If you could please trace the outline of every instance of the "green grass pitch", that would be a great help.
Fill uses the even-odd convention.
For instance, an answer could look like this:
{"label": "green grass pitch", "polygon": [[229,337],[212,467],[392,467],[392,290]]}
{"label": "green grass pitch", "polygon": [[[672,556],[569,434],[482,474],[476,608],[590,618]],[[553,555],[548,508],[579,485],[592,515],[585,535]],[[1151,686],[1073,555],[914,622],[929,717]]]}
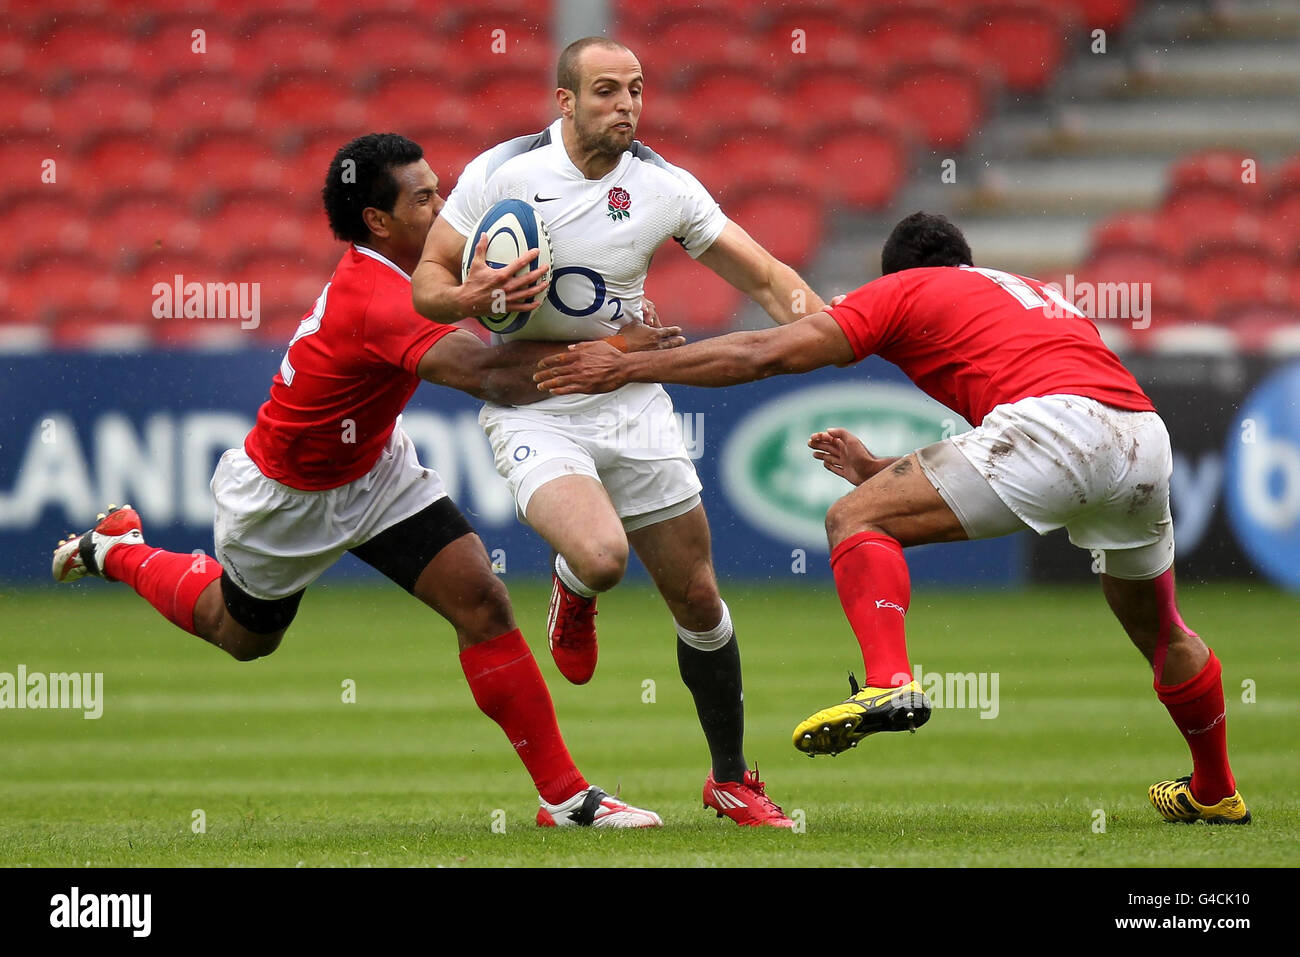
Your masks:
{"label": "green grass pitch", "polygon": [[[174,629],[123,586],[92,582],[62,589],[0,592],[0,672],[104,672],[104,709],[98,721],[74,711],[0,710],[0,866],[508,866],[512,865],[787,866],[1071,866],[1256,867],[1300,864],[1300,763],[1296,740],[1300,702],[1295,598],[1262,587],[1185,588],[1181,610],[1223,658],[1233,766],[1256,823],[1246,828],[1165,825],[1145,800],[1149,783],[1191,770],[1185,746],[1151,691],[1149,673],[1092,588],[917,592],[909,617],[911,658],[928,672],[997,672],[998,715],[986,720],[977,709],[940,708],[917,734],[876,735],[841,757],[808,759],[791,748],[794,722],[846,695],[845,671],[861,668],[856,648],[829,586],[723,586],[738,627],[745,668],[749,759],[758,762],[774,799],[806,823],[801,833],[740,829],[700,807],[708,756],[689,699],[676,674],[673,633],[666,611],[646,585],[630,583],[601,598],[599,668],[590,686],[571,687],[557,674],[542,637],[547,594],[540,585],[509,582],[520,621],[550,684],[572,753],[591,781],[661,813],[667,826],[649,834],[535,827],[535,791],[498,728],[477,712],[460,672],[451,630],[430,611],[391,586],[316,586],[277,654],[243,664]],[[355,682],[355,704],[342,701],[347,680]]]}

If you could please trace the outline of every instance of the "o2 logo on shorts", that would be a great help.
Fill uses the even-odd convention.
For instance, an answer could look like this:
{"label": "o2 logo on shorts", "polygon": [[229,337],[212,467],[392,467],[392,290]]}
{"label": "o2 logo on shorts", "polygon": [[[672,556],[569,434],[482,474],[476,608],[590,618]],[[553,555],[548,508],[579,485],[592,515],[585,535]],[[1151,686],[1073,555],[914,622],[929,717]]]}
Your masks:
{"label": "o2 logo on shorts", "polygon": [[1268,377],[1245,401],[1229,435],[1226,453],[1225,491],[1228,519],[1244,551],[1273,582],[1300,591],[1300,363],[1293,363]]}
{"label": "o2 logo on shorts", "polygon": [[[621,298],[607,296],[607,287],[604,278],[594,270],[581,266],[567,266],[552,270],[551,283],[547,293],[547,300],[556,310],[567,316],[581,318],[594,315],[607,304],[613,306],[613,314],[604,321],[615,321],[623,318]],[[589,284],[590,303],[579,308],[571,304],[562,296],[574,297],[575,287]],[[561,293],[562,283],[566,278],[570,281],[562,284],[565,291]]]}
{"label": "o2 logo on shorts", "polygon": [[520,445],[515,448],[512,453],[512,458],[517,462],[522,462],[531,456],[535,455],[535,451],[526,445]]}

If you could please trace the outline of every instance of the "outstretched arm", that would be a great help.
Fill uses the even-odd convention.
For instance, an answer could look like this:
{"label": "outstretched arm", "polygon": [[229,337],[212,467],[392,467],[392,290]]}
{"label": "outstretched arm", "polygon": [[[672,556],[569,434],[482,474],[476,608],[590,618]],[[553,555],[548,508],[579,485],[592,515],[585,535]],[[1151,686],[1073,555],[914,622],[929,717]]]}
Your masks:
{"label": "outstretched arm", "polygon": [[792,268],[775,258],[736,223],[728,221],[722,232],[710,247],[698,257],[698,262],[709,268],[760,305],[776,323],[783,325],[824,308],[824,303]]}
{"label": "outstretched arm", "polygon": [[539,389],[556,395],[609,392],[630,382],[658,382],[702,386],[728,386],[781,374],[803,373],[826,365],[851,363],[856,357],[846,337],[831,315],[819,311],[790,324],[768,330],[735,333],[706,340],[665,352],[645,352],[625,355],[601,342],[582,343],[542,360],[534,377]]}
{"label": "outstretched arm", "polygon": [[[418,375],[426,381],[463,391],[480,399],[502,405],[523,405],[547,397],[537,389],[532,377],[538,361],[565,344],[554,342],[519,341],[489,346],[467,331],[458,329],[440,339],[426,351],[417,368]],[[673,348],[684,343],[679,327],[652,327],[632,322],[616,337],[628,350]]]}

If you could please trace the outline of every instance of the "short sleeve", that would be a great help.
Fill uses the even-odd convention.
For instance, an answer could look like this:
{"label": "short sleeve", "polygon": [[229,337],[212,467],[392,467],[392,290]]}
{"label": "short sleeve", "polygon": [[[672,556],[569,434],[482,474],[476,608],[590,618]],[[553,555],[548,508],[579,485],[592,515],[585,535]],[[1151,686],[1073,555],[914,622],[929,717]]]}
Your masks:
{"label": "short sleeve", "polygon": [[436,323],[421,316],[413,308],[409,285],[396,276],[393,282],[377,282],[372,298],[366,310],[364,351],[370,358],[415,374],[421,359],[431,346],[444,336],[457,330],[456,325]]}
{"label": "short sleeve", "polygon": [[439,214],[440,218],[463,236],[468,238],[474,227],[488,207],[486,188],[486,173],[491,150],[481,154],[467,164]]}
{"label": "short sleeve", "polygon": [[666,169],[677,178],[683,187],[683,195],[681,220],[673,235],[691,257],[696,258],[708,249],[722,232],[728,220],[717,202],[703,185],[688,171],[665,163]]}
{"label": "short sleeve", "polygon": [[856,361],[878,353],[890,342],[902,300],[902,288],[897,276],[890,275],[866,284],[848,295],[841,304],[826,309],[845,334],[854,351]]}

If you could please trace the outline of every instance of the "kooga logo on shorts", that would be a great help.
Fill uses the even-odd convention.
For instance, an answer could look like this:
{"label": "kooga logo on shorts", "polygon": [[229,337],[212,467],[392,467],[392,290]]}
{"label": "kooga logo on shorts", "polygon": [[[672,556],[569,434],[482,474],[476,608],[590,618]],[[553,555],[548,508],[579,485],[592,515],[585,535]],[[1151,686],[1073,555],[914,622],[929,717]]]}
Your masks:
{"label": "kooga logo on shorts", "polygon": [[720,463],[721,483],[733,506],[749,522],[773,536],[803,548],[827,551],[823,521],[829,505],[852,489],[846,481],[826,470],[806,445],[813,432],[837,426],[856,434],[878,457],[899,455],[969,429],[969,425],[952,411],[908,386],[864,382],[813,387],[786,393],[755,408],[732,431],[723,448]]}

